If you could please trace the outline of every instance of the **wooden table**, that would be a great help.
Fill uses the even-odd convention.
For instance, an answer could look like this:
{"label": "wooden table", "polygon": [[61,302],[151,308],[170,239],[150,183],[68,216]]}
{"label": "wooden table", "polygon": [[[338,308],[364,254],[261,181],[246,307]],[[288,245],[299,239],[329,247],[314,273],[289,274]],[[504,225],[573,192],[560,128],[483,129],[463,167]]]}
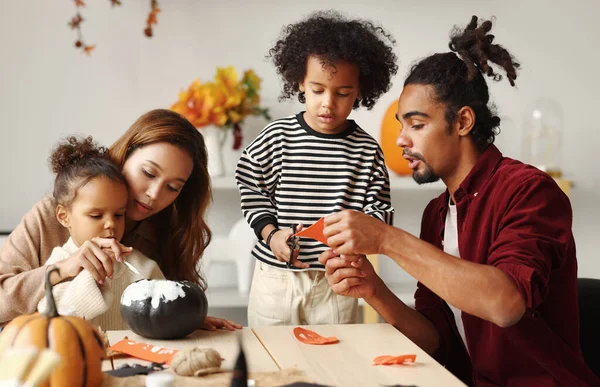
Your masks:
{"label": "wooden table", "polygon": [[[301,370],[316,383],[331,386],[359,386],[412,385],[423,387],[443,386],[447,387],[464,386],[458,379],[397,330],[388,324],[351,324],[347,325],[322,325],[305,327],[325,336],[335,336],[341,341],[331,345],[309,345],[299,342],[293,335],[293,326],[264,327],[251,329],[247,328],[237,332],[221,331],[198,331],[183,340],[167,341],[150,340],[138,336],[128,331],[107,331],[111,343],[115,343],[126,336],[130,339],[158,345],[165,347],[179,349],[189,346],[211,347],[219,351],[224,359],[223,367],[232,369],[238,353],[238,339],[236,335],[241,334],[249,370],[256,372],[295,368]],[[397,366],[372,366],[372,359],[380,355],[401,355],[404,354],[416,354],[416,364]],[[115,368],[124,363],[145,363],[136,359],[121,359],[114,362]],[[111,361],[105,361],[104,368],[111,369]]]}
{"label": "wooden table", "polygon": [[[451,387],[465,385],[411,341],[389,324],[349,324],[347,325],[323,325],[306,327],[324,336],[335,336],[341,341],[337,344],[320,346],[304,344],[295,339],[292,331],[294,327],[266,327],[252,329],[280,368],[296,367],[304,371],[312,379],[320,384],[346,386],[414,385],[419,387],[440,386]],[[402,355],[405,354],[416,354],[416,364],[397,366],[372,366],[372,359],[381,355]]]}
{"label": "wooden table", "polygon": [[[233,369],[236,360],[239,352],[238,335],[242,335],[242,343],[248,364],[249,370],[257,372],[268,371],[278,371],[279,368],[254,334],[250,328],[244,328],[235,332],[223,330],[215,331],[208,331],[200,330],[193,333],[184,339],[176,340],[152,340],[141,337],[129,331],[108,331],[107,334],[111,345],[116,343],[127,336],[131,340],[157,345],[167,348],[180,349],[187,347],[195,347],[214,348],[220,353],[223,359],[222,367],[228,369]],[[120,358],[112,360],[115,368],[128,363],[149,364],[149,362],[131,358]],[[109,360],[103,362],[103,370],[110,370],[113,366]]]}

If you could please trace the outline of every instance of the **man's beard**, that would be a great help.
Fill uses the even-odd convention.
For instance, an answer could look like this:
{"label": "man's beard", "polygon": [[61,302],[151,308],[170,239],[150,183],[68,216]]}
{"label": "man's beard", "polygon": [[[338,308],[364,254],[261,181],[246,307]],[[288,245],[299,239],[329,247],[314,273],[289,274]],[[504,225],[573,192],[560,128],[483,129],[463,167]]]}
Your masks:
{"label": "man's beard", "polygon": [[420,185],[422,184],[431,183],[438,181],[440,177],[436,175],[430,167],[424,161],[420,161],[424,168],[425,169],[419,170],[413,170],[412,176],[415,182]]}
{"label": "man's beard", "polygon": [[411,153],[405,148],[403,151],[403,155],[408,155],[408,156],[421,161],[423,168],[421,171],[417,170],[413,170],[412,176],[415,182],[420,185],[422,184],[431,183],[438,181],[440,177],[436,175],[430,166],[426,162],[423,157],[420,153]]}

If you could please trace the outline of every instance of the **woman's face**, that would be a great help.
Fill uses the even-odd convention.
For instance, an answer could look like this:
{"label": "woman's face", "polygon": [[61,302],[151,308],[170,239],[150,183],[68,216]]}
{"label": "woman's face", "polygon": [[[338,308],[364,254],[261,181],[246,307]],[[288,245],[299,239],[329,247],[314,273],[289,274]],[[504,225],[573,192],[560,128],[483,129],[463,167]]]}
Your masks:
{"label": "woman's face", "polygon": [[145,219],[161,211],[175,201],[193,170],[193,159],[187,152],[174,145],[165,142],[152,144],[136,149],[126,160],[123,167],[123,174],[127,180],[129,191],[129,200],[126,215],[130,220],[139,221]]}

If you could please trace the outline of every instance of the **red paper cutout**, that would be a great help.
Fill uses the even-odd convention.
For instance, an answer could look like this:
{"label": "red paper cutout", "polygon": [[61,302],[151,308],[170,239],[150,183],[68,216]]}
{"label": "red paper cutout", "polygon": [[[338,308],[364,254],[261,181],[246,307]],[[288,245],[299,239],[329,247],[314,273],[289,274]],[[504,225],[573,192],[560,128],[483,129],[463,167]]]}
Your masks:
{"label": "red paper cutout", "polygon": [[416,359],[416,355],[412,354],[407,355],[393,356],[387,355],[379,356],[373,359],[373,365],[400,365],[406,363],[414,363]]}
{"label": "red paper cutout", "polygon": [[297,236],[311,238],[321,242],[327,245],[327,238],[323,235],[324,225],[324,218],[320,218],[318,221],[309,227],[298,232],[293,236]]}
{"label": "red paper cutout", "polygon": [[339,342],[338,338],[333,336],[331,337],[324,337],[320,335],[313,331],[300,327],[296,327],[293,332],[296,338],[303,343],[308,344],[318,345],[329,344],[333,344]]}
{"label": "red paper cutout", "polygon": [[110,347],[111,350],[127,354],[133,357],[144,360],[157,363],[165,363],[169,365],[173,356],[179,351],[175,349],[166,348],[150,344],[138,342],[127,339],[123,339]]}

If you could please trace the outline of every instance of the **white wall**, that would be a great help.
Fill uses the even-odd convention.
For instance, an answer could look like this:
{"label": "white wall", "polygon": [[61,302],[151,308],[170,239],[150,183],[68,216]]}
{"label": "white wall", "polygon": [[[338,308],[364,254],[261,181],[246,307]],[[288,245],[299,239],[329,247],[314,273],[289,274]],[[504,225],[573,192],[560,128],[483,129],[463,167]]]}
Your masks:
{"label": "white wall", "polygon": [[[235,65],[239,70],[254,68],[263,79],[263,100],[275,117],[297,112],[298,103],[278,103],[279,81],[272,65],[263,58],[277,37],[283,24],[293,22],[314,9],[336,8],[381,22],[397,38],[400,69],[393,88],[372,111],[360,110],[353,117],[374,135],[378,137],[380,119],[389,103],[399,95],[404,75],[413,59],[438,51],[446,51],[448,32],[455,23],[466,24],[472,14],[484,17],[497,16],[493,34],[524,64],[515,90],[506,81],[490,87],[502,116],[509,117],[498,140],[499,147],[509,156],[520,157],[521,133],[519,126],[526,105],[539,96],[550,96],[559,101],[564,108],[564,171],[577,182],[573,193],[574,227],[579,250],[580,276],[600,277],[600,263],[596,263],[599,229],[596,220],[600,215],[596,201],[600,188],[595,159],[600,141],[597,113],[600,84],[595,72],[600,56],[597,45],[600,28],[596,18],[600,10],[600,3],[591,1],[447,0],[410,1],[374,0],[369,2],[324,0],[318,1],[274,1],[268,2],[163,0],[154,39],[147,39],[142,34],[149,1],[124,1],[122,7],[111,9],[108,1],[88,1],[82,15],[86,20],[82,25],[86,39],[98,46],[91,57],[86,57],[72,47],[76,34],[65,25],[75,11],[72,2],[35,0],[22,2],[4,0],[0,4],[0,163],[1,200],[0,205],[0,230],[11,230],[33,203],[50,190],[52,176],[46,162],[51,148],[61,138],[70,133],[89,133],[105,144],[110,144],[142,113],[152,108],[167,107],[174,101],[179,90],[196,77],[211,79],[217,66]],[[413,194],[393,199],[398,210],[397,224],[418,233],[418,219],[426,200]],[[264,124],[259,120],[250,120],[244,130],[252,137]]]}

